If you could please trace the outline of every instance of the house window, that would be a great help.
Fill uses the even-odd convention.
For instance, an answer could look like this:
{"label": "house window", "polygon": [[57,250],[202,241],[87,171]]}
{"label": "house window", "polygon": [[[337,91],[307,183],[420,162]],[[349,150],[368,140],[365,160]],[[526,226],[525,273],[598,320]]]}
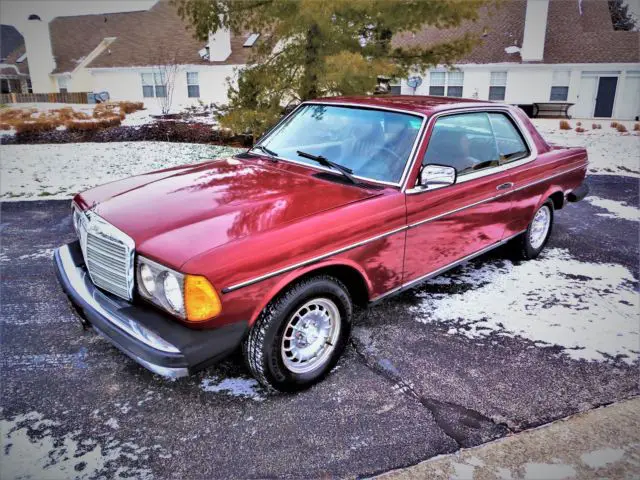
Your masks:
{"label": "house window", "polygon": [[452,97],[462,97],[463,91],[464,76],[464,72],[454,71],[456,72],[447,72],[447,96]]}
{"label": "house window", "polygon": [[501,101],[505,99],[506,86],[507,80],[507,72],[491,72],[490,77],[489,100],[499,100]]}
{"label": "house window", "polygon": [[160,97],[166,97],[166,76],[162,73],[142,73],[141,76],[143,92],[143,97],[147,98]]}
{"label": "house window", "polygon": [[390,85],[390,94],[393,95],[401,95],[401,85]]}
{"label": "house window", "polygon": [[187,80],[188,98],[200,98],[199,83],[198,76],[198,72],[186,72]]}
{"label": "house window", "polygon": [[446,96],[457,97],[462,97],[464,78],[464,72],[457,72],[459,71],[450,72],[430,71],[430,81],[429,94],[435,96],[444,96],[446,91]]}
{"label": "house window", "polygon": [[550,101],[567,101],[568,97],[569,84],[570,76],[570,71],[554,71],[553,74],[552,85],[550,93]]}
{"label": "house window", "polygon": [[59,91],[61,93],[66,93],[68,90],[68,77],[64,76],[60,76],[57,80]]}
{"label": "house window", "polygon": [[439,72],[432,71],[430,74],[430,81],[429,94],[433,96],[444,96],[445,94],[446,72]]}

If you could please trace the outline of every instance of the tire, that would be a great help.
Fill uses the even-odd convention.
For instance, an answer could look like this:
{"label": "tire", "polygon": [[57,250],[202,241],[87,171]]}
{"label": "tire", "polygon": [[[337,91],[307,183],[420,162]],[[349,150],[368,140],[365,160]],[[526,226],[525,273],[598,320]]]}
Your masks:
{"label": "tire", "polygon": [[[514,253],[517,258],[523,260],[528,260],[535,259],[542,251],[545,247],[551,235],[553,229],[554,213],[554,208],[552,200],[547,200],[535,213],[532,220],[527,229],[524,233],[515,239],[514,244]],[[542,239],[536,233],[536,228],[534,224],[539,215],[546,210],[548,217],[548,226]]]}
{"label": "tire", "polygon": [[[245,360],[253,376],[267,389],[285,392],[294,392],[306,389],[324,379],[338,361],[347,344],[350,334],[353,311],[352,302],[346,286],[336,278],[326,275],[318,275],[296,283],[277,296],[260,314],[243,344],[243,352]],[[304,328],[307,323],[316,327]]]}

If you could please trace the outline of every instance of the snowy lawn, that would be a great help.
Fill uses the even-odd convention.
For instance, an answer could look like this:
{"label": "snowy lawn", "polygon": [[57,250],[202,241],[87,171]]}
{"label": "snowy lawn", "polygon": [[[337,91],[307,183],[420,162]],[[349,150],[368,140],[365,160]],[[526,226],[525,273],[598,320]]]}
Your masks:
{"label": "snowy lawn", "polygon": [[[627,121],[621,123],[627,127],[628,133],[620,133],[610,126],[610,121],[603,120],[568,120],[573,130],[560,130],[559,125],[560,119],[533,119],[532,121],[538,130],[548,143],[563,146],[573,146],[586,147],[589,155],[589,174],[615,174],[636,177],[640,177],[640,132],[632,130],[635,122]],[[579,133],[575,131],[576,125],[578,121],[582,123],[585,132]],[[593,122],[602,125],[601,129],[592,130]]]}
{"label": "snowy lawn", "polygon": [[0,145],[0,197],[1,201],[24,200],[60,199],[70,198],[76,193],[107,182],[158,169],[185,164],[197,163],[209,159],[233,154],[243,149],[197,144],[158,142],[116,142],[105,143],[49,144],[27,145]]}

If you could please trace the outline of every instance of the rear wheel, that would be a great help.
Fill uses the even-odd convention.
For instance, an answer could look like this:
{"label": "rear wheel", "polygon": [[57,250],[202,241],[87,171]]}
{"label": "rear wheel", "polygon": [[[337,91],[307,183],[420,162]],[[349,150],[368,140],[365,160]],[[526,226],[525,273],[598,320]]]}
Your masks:
{"label": "rear wheel", "polygon": [[546,245],[551,234],[553,226],[554,213],[554,209],[552,201],[548,199],[536,212],[526,231],[514,241],[515,252],[518,257],[525,260],[534,259],[539,255]]}
{"label": "rear wheel", "polygon": [[307,388],[323,379],[335,365],[346,347],[350,332],[352,312],[352,304],[347,288],[334,277],[323,275],[304,280],[293,285],[281,294],[265,308],[255,323],[243,345],[243,352],[248,366],[252,373],[265,387],[285,392],[293,392]]}

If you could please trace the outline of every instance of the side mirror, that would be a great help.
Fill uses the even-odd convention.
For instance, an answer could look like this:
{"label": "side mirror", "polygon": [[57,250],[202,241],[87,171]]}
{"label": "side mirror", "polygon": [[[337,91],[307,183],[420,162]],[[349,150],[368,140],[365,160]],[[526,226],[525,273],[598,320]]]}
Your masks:
{"label": "side mirror", "polygon": [[419,186],[424,189],[428,189],[430,190],[444,187],[455,183],[457,179],[457,172],[455,168],[448,166],[429,164],[431,165],[426,165],[421,168],[419,178]]}

